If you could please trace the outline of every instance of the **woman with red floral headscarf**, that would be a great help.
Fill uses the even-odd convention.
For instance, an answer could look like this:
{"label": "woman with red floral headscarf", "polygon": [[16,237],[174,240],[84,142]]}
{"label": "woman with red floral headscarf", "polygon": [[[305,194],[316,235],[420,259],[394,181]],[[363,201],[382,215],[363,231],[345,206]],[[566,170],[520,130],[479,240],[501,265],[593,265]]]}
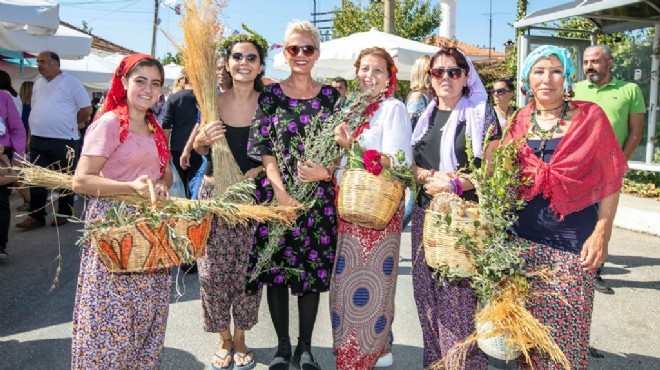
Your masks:
{"label": "woman with red floral headscarf", "polygon": [[[382,355],[389,355],[391,350],[390,335],[394,312],[394,297],[396,286],[404,207],[401,201],[398,211],[384,230],[376,230],[363,227],[340,220],[336,259],[330,289],[330,305],[337,369],[372,369]],[[397,87],[396,68],[391,56],[383,49],[375,47],[362,50],[355,65],[361,91],[368,94],[371,103],[364,111],[363,123],[358,125],[354,132],[350,132],[345,123],[335,129],[335,138],[338,144],[348,151],[355,140],[372,158],[365,161],[365,165],[379,168],[405,165],[410,166],[412,160],[411,143],[411,125],[408,113],[404,104],[392,96]],[[406,154],[403,160],[398,153]],[[342,164],[346,164],[345,157]]]}
{"label": "woman with red floral headscarf", "polygon": [[[164,77],[162,65],[149,55],[134,54],[124,58],[115,72],[103,109],[94,123],[88,128],[73,182],[74,192],[96,197],[89,203],[86,213],[86,222],[102,219],[114,201],[107,196],[136,193],[146,197],[149,192],[148,181],[154,181],[157,198],[164,198],[173,179],[168,162],[170,156],[164,134],[150,110],[160,95]],[[76,369],[100,368],[105,369],[159,369],[167,320],[170,283],[170,269],[163,269],[150,272],[115,274],[107,270],[96,251],[88,242],[82,246],[81,262],[73,318],[72,357],[71,368]]]}

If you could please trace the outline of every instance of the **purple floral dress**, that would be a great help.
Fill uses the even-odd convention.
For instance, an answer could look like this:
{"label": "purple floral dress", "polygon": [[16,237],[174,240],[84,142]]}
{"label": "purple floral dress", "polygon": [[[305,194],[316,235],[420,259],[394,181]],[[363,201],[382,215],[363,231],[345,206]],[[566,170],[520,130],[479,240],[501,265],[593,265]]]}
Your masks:
{"label": "purple floral dress", "polygon": [[[320,182],[317,191],[317,198],[315,204],[299,216],[294,227],[288,231],[278,244],[282,247],[272,256],[269,270],[259,275],[258,282],[249,284],[249,288],[256,289],[259,284],[290,287],[292,294],[299,296],[309,292],[324,292],[329,289],[331,273],[334,261],[337,237],[337,214],[335,204],[336,190],[333,182]],[[323,85],[318,95],[310,99],[293,99],[284,94],[279,84],[272,84],[260,95],[259,102],[248,145],[248,154],[255,160],[261,161],[261,155],[272,155],[274,150],[280,150],[288,162],[287,167],[292,169],[291,173],[280,173],[285,185],[297,175],[296,163],[290,153],[295,152],[304,154],[304,146],[301,139],[305,137],[305,128],[316,115],[323,118],[332,112],[339,97],[337,91],[327,85]],[[259,224],[255,236],[255,255],[251,257],[250,270],[252,272],[260,254],[266,246],[269,235],[268,224]],[[268,179],[264,174],[257,182],[256,196],[259,202],[272,201],[274,194]]]}

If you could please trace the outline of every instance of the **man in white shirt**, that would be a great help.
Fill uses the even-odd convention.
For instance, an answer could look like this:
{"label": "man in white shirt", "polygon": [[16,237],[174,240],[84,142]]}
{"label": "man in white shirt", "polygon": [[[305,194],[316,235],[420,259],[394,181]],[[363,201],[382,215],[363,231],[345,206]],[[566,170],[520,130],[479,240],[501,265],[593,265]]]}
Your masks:
{"label": "man in white shirt", "polygon": [[[30,158],[37,166],[61,169],[65,171],[74,171],[68,165],[67,154],[73,155],[73,163],[75,167],[75,154],[78,150],[80,136],[79,132],[92,113],[91,101],[87,92],[79,80],[60,69],[60,58],[55,52],[45,51],[38,55],[37,59],[38,69],[41,75],[34,84],[32,98],[32,109],[29,119],[29,124],[32,136],[30,142]],[[46,207],[48,193],[46,189],[33,187],[30,191],[30,199],[29,216],[15,226],[25,230],[31,230],[45,225]],[[63,217],[54,216],[51,226],[61,226],[67,222],[66,216],[72,215],[73,195],[59,197],[58,213]]]}

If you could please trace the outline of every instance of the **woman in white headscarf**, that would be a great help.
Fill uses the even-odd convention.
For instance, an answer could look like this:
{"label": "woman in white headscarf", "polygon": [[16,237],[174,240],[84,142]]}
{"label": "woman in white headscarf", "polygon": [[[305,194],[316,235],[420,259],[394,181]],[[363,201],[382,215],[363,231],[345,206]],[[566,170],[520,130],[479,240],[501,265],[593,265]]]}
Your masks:
{"label": "woman in white headscarf", "polygon": [[[497,145],[502,134],[494,109],[486,103],[487,93],[470,60],[458,48],[441,48],[431,59],[429,72],[434,98],[418,121],[412,136],[415,181],[424,186],[417,197],[412,216],[413,289],[424,339],[424,367],[428,367],[445,356],[451,347],[462,341],[474,331],[474,317],[478,300],[472,289],[468,279],[440,282],[433,275],[433,270],[425,262],[425,255],[421,246],[425,213],[433,196],[442,192],[452,192],[466,199],[476,200],[473,184],[466,179],[455,176],[457,170],[467,168],[466,140],[471,140],[476,165],[481,166],[481,159],[488,156],[492,148]],[[487,369],[487,355],[475,347],[469,351],[464,365],[466,369]],[[490,136],[490,143],[485,152],[481,149],[486,135]]]}

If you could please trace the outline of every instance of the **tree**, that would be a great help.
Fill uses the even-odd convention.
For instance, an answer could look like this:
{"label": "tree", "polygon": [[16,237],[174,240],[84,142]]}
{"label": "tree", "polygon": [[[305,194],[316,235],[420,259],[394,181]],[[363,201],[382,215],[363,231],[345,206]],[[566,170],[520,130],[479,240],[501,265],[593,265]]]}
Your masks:
{"label": "tree", "polygon": [[90,27],[89,26],[88,22],[87,22],[84,20],[82,20],[82,31],[88,34],[91,34],[93,29]]}
{"label": "tree", "polygon": [[[412,40],[420,41],[432,33],[440,25],[441,13],[436,1],[426,0],[395,0],[395,25],[394,34]],[[366,8],[362,8],[358,2],[351,0],[342,0],[342,7],[334,9],[333,22],[334,28],[332,34],[334,38],[347,36],[357,32],[365,32],[373,28],[383,30],[383,21],[384,11],[382,2],[371,1]]]}
{"label": "tree", "polygon": [[166,65],[172,63],[179,65],[183,64],[182,63],[180,58],[180,54],[178,52],[174,55],[173,56],[171,52],[167,52],[164,57],[163,57],[159,59],[162,65]]}

